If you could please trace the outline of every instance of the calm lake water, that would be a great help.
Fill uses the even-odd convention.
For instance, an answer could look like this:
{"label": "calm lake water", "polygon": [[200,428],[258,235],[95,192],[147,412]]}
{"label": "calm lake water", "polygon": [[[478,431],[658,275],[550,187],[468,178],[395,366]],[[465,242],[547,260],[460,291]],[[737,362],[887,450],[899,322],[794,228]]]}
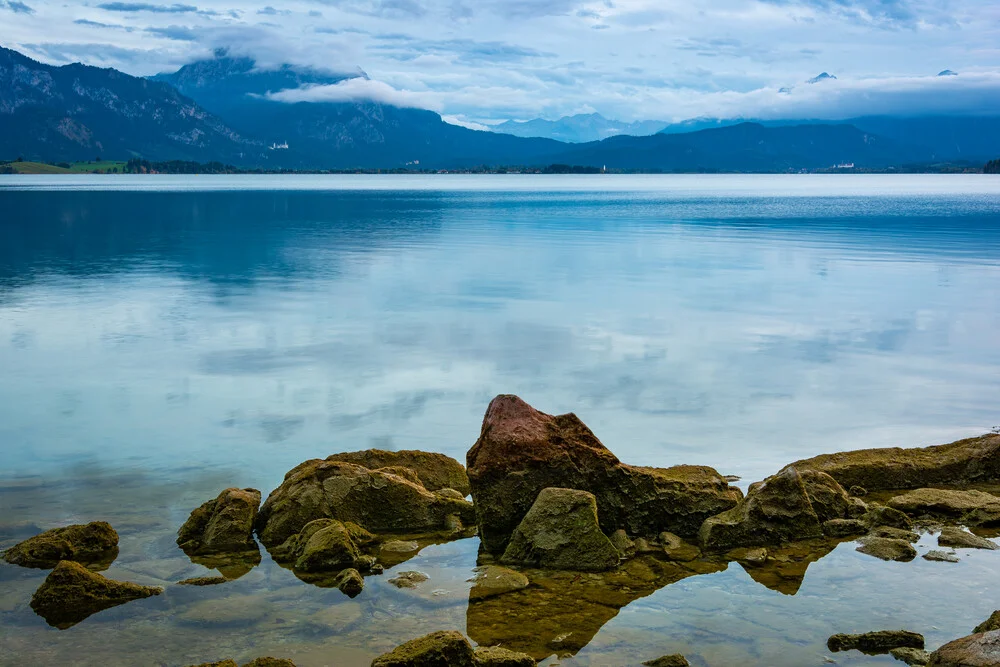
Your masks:
{"label": "calm lake water", "polygon": [[[160,585],[211,572],[190,562],[173,544],[177,529],[193,508],[229,485],[272,491],[287,470],[308,458],[371,447],[441,451],[464,462],[490,397],[514,392],[544,412],[576,412],[623,461],[640,465],[708,464],[749,484],[799,457],[860,447],[935,444],[982,433],[1000,422],[1000,179],[987,176],[844,176],[0,177],[0,548],[53,525],[107,519],[121,532],[121,554],[107,576]],[[479,541],[474,538],[426,548],[399,568],[430,574],[426,587],[405,591],[372,576],[358,599],[306,584],[268,559],[237,582],[206,588],[169,587],[164,595],[102,612],[67,630],[50,629],[26,604],[46,573],[0,564],[0,665],[177,665],[269,654],[290,657],[301,667],[366,664],[381,651],[430,630],[458,628],[479,642],[503,637],[502,610],[482,611],[467,601]],[[961,563],[884,563],[858,553],[848,541],[812,565],[796,590],[759,583],[738,565],[653,588],[622,607],[598,602],[561,623],[583,639],[570,650],[550,641],[553,665],[633,665],[669,652],[684,652],[697,665],[821,665],[830,633],[902,627],[924,633],[931,648],[968,632],[1000,605],[1000,552],[962,553]],[[854,653],[831,656],[841,665],[902,664]],[[520,618],[519,624],[556,634],[558,622]],[[579,595],[569,588],[556,604],[574,605]]]}

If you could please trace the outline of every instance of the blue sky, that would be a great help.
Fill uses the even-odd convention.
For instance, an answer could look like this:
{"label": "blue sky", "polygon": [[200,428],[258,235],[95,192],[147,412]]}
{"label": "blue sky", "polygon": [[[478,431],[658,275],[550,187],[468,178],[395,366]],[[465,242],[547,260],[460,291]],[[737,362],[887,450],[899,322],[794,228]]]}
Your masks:
{"label": "blue sky", "polygon": [[[302,91],[275,91],[277,100],[373,99],[433,109],[451,119],[470,124],[594,112],[625,120],[647,119],[678,120],[702,116],[775,118],[786,117],[844,118],[863,113],[983,112],[1000,109],[1000,2],[993,0],[720,0],[697,3],[669,0],[295,0],[283,3],[240,0],[186,0],[179,2],[0,0],[0,39],[4,45],[53,64],[80,61],[142,75],[175,69],[186,62],[208,57],[219,47],[254,56],[263,67],[285,62],[344,71],[366,70],[372,80]],[[825,70],[838,78],[811,84],[805,82]],[[959,76],[936,76],[947,68]]]}

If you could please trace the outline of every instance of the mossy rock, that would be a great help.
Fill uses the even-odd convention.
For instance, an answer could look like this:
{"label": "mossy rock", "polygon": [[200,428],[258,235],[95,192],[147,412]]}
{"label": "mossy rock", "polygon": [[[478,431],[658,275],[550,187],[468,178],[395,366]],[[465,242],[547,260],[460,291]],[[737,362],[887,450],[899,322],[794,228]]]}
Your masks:
{"label": "mossy rock", "polygon": [[959,521],[967,525],[994,526],[1000,524],[1000,497],[977,490],[955,490],[931,488],[921,488],[892,498],[887,502],[888,506],[914,517],[928,517]]}
{"label": "mossy rock", "polygon": [[55,567],[60,561],[73,561],[87,565],[94,569],[105,569],[117,558],[119,537],[116,531],[106,522],[101,521],[80,525],[75,525],[49,530],[23,541],[4,552],[4,560],[12,564],[28,567],[46,569]]}
{"label": "mossy rock", "polygon": [[412,450],[389,451],[377,449],[370,449],[361,451],[336,454],[327,457],[326,461],[339,461],[359,465],[374,470],[382,468],[403,468],[413,472],[421,485],[430,491],[448,488],[458,490],[464,498],[470,491],[469,480],[465,469],[460,462],[443,454]]}
{"label": "mossy rock", "polygon": [[920,649],[924,649],[924,637],[920,634],[904,630],[891,630],[889,631],[877,631],[858,634],[849,634],[839,633],[831,636],[827,643],[828,649],[834,652],[857,650],[867,654],[887,654],[891,649],[902,647]]}
{"label": "mossy rock", "polygon": [[546,488],[541,491],[531,508],[515,531],[500,561],[505,564],[521,564],[553,569],[589,571],[601,571],[615,568],[620,560],[619,552],[600,529],[595,496],[589,492],[570,489]]}
{"label": "mossy rock", "polygon": [[254,526],[261,500],[261,492],[255,489],[227,488],[214,499],[207,501],[194,510],[178,532],[177,543],[188,555],[195,555],[245,551],[256,549],[256,544],[253,537]]}
{"label": "mossy rock", "polygon": [[371,667],[472,667],[475,663],[475,652],[466,638],[458,631],[438,631],[402,644],[391,651],[378,657],[372,662]]}
{"label": "mossy rock", "polygon": [[97,612],[132,601],[158,595],[164,590],[159,587],[143,586],[129,582],[111,580],[72,561],[60,561],[33,595],[30,607],[50,625],[62,629],[70,627]]}
{"label": "mossy rock", "polygon": [[868,555],[873,556],[882,560],[906,562],[913,560],[916,556],[917,552],[908,540],[870,536],[865,536],[860,540],[856,551]]}

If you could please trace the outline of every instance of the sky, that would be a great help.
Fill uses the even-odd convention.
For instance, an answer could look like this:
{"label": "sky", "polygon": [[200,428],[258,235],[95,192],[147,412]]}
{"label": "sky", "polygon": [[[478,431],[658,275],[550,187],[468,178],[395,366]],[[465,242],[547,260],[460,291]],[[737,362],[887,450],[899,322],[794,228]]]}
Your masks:
{"label": "sky", "polygon": [[[989,113],[1000,109],[1000,1],[987,0],[596,0],[294,0],[290,2],[235,0],[128,1],[0,0],[0,44],[52,65],[78,61],[142,76],[175,69],[188,62],[211,57],[216,48],[254,57],[262,68],[285,63],[351,73],[361,68],[370,77],[306,90],[274,91],[273,98],[285,101],[374,99],[391,104],[433,109],[449,120],[474,127],[513,118],[519,120],[597,112],[614,119],[679,121],[696,117],[745,118],[844,118],[869,113]],[[824,71],[837,77],[806,83]],[[938,76],[945,69],[958,76]]]}

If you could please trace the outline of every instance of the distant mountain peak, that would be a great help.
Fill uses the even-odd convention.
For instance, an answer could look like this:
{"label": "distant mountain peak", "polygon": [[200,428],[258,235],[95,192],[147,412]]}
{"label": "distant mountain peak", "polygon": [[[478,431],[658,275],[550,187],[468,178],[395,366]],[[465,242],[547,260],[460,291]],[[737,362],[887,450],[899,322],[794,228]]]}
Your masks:
{"label": "distant mountain peak", "polygon": [[556,120],[536,119],[523,121],[509,120],[491,127],[493,132],[523,137],[535,137],[548,138],[571,143],[582,143],[601,140],[620,135],[637,136],[647,136],[655,134],[668,124],[664,121],[649,120],[630,122],[609,119],[597,112],[592,112],[564,116]]}
{"label": "distant mountain peak", "polygon": [[956,76],[959,74],[958,73],[949,69],[942,70],[944,71],[939,72],[937,76]]}
{"label": "distant mountain peak", "polygon": [[822,81],[831,80],[835,80],[838,78],[834,75],[832,75],[824,71],[818,75],[808,80],[807,79],[807,83],[812,84],[818,83]]}

